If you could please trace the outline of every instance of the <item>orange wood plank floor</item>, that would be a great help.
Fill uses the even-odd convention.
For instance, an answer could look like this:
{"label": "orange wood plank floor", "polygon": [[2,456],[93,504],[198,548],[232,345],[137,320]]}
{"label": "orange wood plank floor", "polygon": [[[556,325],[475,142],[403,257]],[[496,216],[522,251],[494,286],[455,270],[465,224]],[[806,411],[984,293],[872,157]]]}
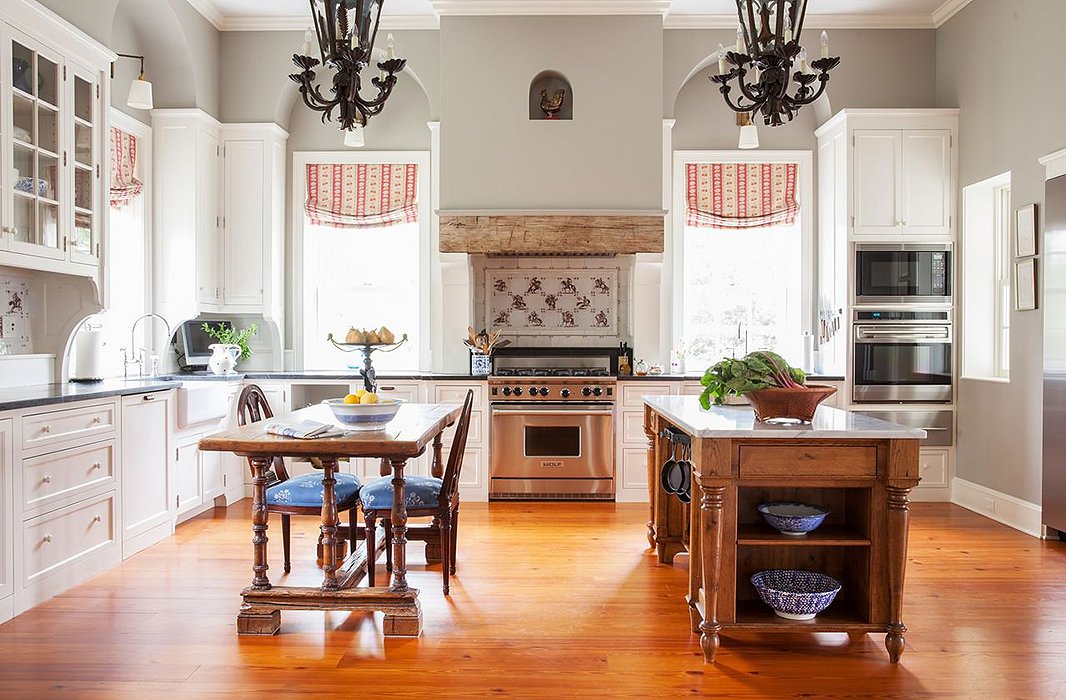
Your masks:
{"label": "orange wood plank floor", "polygon": [[[725,635],[716,666],[704,666],[697,638],[689,634],[684,596],[687,571],[683,557],[672,567],[660,566],[644,547],[644,506],[603,504],[466,504],[462,510],[458,574],[449,600],[441,595],[439,566],[424,567],[421,544],[412,544],[410,581],[422,591],[426,625],[422,638],[382,640],[380,616],[308,612],[283,612],[282,632],[274,638],[237,638],[234,625],[240,590],[250,579],[249,501],[180,525],[176,536],[0,627],[0,698],[143,698],[165,693],[167,697],[551,697],[882,697],[1039,698],[1066,697],[1066,544],[1041,542],[951,505],[913,505],[905,612],[908,648],[899,667],[888,664],[881,634],[850,642],[846,635]],[[312,520],[294,517],[294,570],[289,582],[319,580],[313,561],[315,532]],[[280,582],[280,537],[270,541],[273,581]]]}

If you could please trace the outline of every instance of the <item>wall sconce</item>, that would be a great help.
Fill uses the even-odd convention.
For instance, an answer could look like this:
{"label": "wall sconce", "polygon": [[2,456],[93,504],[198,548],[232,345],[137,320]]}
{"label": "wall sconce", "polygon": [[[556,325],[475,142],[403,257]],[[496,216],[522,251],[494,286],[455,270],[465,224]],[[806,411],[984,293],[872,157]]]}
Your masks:
{"label": "wall sconce", "polygon": [[[144,64],[144,56],[118,53],[117,57],[137,59],[140,61],[140,70],[139,77],[131,83],[127,101],[128,106],[135,109],[151,110],[154,106],[152,83],[145,79]],[[111,64],[111,77],[114,78],[114,63]]]}

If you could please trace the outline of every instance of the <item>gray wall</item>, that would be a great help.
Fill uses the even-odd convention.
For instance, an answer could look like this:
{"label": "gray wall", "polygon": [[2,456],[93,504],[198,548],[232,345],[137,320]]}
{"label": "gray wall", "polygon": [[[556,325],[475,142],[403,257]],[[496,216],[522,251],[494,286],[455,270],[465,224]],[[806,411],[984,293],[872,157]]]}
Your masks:
{"label": "gray wall", "polygon": [[[1012,175],[1012,207],[1043,201],[1044,169],[1036,159],[1066,146],[1066,92],[1056,67],[1061,61],[1061,29],[1066,26],[1066,4],[1060,0],[975,0],[937,31],[937,99],[939,106],[960,107],[960,184],[964,186],[1010,170]],[[964,381],[960,383],[957,476],[1037,504],[1041,493],[1042,310],[1011,313],[1010,384]]]}
{"label": "gray wall", "polygon": [[[441,209],[661,209],[662,22],[660,17],[443,17],[441,23]],[[573,121],[529,121],[528,91],[531,80],[546,68],[565,74],[573,88]]]}

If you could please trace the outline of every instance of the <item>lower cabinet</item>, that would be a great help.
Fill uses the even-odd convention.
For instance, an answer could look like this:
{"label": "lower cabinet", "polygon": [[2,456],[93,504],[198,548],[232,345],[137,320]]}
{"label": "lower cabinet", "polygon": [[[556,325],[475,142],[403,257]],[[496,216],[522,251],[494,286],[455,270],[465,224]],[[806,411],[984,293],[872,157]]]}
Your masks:
{"label": "lower cabinet", "polygon": [[170,456],[170,433],[173,392],[164,392],[125,397],[122,401],[122,430],[121,434],[122,456],[122,528],[123,558],[128,557],[157,542],[173,532],[173,523],[168,492],[168,467]]}
{"label": "lower cabinet", "polygon": [[13,492],[13,451],[12,446],[13,432],[11,419],[0,420],[0,623],[13,616],[12,598],[14,590],[13,582],[14,550],[15,527]]}

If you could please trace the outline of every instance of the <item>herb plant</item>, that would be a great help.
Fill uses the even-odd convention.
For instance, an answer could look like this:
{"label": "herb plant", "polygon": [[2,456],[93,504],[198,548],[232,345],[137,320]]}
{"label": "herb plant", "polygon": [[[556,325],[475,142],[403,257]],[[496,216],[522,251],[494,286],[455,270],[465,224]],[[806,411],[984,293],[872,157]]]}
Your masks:
{"label": "herb plant", "polygon": [[701,406],[705,409],[709,409],[711,404],[722,405],[728,396],[739,396],[749,392],[775,387],[784,388],[795,388],[805,385],[806,375],[801,369],[791,367],[779,354],[768,351],[755,351],[741,359],[733,358],[723,359],[708,369],[702,378],[701,383],[705,388],[700,397]]}
{"label": "herb plant", "polygon": [[252,356],[252,352],[247,344],[248,339],[256,335],[258,331],[257,325],[253,324],[247,328],[239,331],[233,328],[227,327],[220,323],[216,328],[205,322],[202,325],[202,330],[221,344],[230,344],[239,346],[241,352],[239,360],[246,360]]}

